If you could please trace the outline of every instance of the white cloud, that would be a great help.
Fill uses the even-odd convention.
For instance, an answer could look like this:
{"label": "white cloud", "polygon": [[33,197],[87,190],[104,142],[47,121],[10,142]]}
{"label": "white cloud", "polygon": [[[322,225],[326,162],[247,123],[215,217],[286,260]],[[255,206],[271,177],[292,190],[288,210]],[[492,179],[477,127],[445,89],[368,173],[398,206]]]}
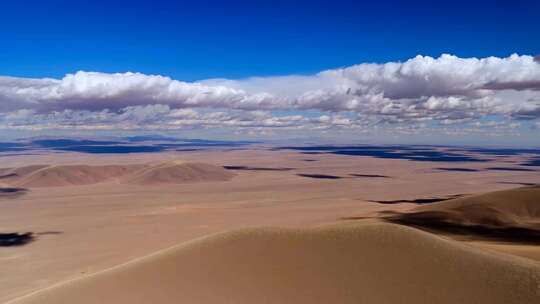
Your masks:
{"label": "white cloud", "polygon": [[[441,125],[453,125],[490,116],[501,116],[516,120],[534,120],[540,118],[540,64],[531,56],[512,55],[505,58],[459,58],[448,54],[436,58],[418,56],[404,62],[391,62],[383,64],[361,64],[345,68],[329,70],[308,76],[257,77],[238,80],[212,79],[196,82],[185,82],[158,75],[146,75],[138,73],[115,73],[79,72],[67,75],[61,79],[35,79],[0,76],[0,128],[70,127],[91,128],[136,128],[141,126],[150,128],[223,126],[243,128],[360,128],[378,123],[409,124],[436,121]],[[326,112],[315,119],[306,112]],[[273,114],[278,111],[295,111],[286,115]]]}
{"label": "white cloud", "polygon": [[185,109],[172,109],[165,105],[147,105],[141,106],[126,107],[118,112],[113,112],[106,110],[99,111],[75,110],[54,111],[46,113],[40,113],[30,110],[21,110],[0,114],[0,129],[29,129],[38,130],[71,128],[88,130],[95,129],[122,129],[126,130],[133,129],[163,129],[227,128],[231,129],[246,128],[259,128],[289,130],[307,129],[336,128],[355,126],[360,126],[360,121],[356,122],[337,114],[327,115],[311,118],[300,115],[274,115],[270,112],[258,111],[240,111],[236,110],[216,111]]}

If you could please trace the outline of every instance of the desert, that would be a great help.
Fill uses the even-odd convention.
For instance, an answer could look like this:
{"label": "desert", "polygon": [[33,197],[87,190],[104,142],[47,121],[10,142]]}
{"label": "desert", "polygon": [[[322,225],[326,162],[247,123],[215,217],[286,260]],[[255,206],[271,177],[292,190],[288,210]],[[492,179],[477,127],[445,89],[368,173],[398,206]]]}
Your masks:
{"label": "desert", "polygon": [[[5,245],[0,248],[0,267],[10,275],[2,277],[2,301],[9,303],[146,303],[150,297],[158,303],[188,302],[193,303],[325,303],[333,301],[348,303],[363,301],[382,303],[401,301],[408,303],[534,303],[538,298],[540,249],[538,238],[540,183],[537,167],[523,165],[532,154],[500,156],[470,152],[461,155],[474,161],[450,162],[446,159],[414,160],[410,146],[405,158],[341,154],[342,148],[301,148],[249,145],[239,149],[223,148],[192,151],[172,151],[106,154],[40,151],[38,155],[3,156],[3,189],[25,189],[16,196],[2,198],[1,229]],[[390,148],[355,146],[356,151],[390,150]],[[493,167],[507,167],[511,170],[492,170]],[[443,155],[448,148],[436,148]]]}

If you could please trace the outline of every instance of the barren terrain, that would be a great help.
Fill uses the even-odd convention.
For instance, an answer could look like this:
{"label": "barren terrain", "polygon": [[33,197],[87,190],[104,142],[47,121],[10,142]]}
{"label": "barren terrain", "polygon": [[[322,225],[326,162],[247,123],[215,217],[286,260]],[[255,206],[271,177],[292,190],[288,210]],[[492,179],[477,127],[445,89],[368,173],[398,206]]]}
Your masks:
{"label": "barren terrain", "polygon": [[[4,156],[0,158],[0,185],[5,189],[22,189],[0,193],[0,233],[16,242],[0,246],[0,268],[3,274],[0,278],[0,302],[5,302],[59,283],[91,276],[89,283],[81,283],[83,294],[90,291],[89,284],[106,284],[95,281],[100,277],[117,278],[111,275],[92,275],[101,271],[204,236],[238,229],[268,227],[316,229],[337,224],[346,226],[344,238],[356,243],[349,250],[361,252],[366,248],[379,245],[367,242],[363,245],[357,241],[355,233],[374,239],[371,226],[378,227],[390,235],[401,234],[437,247],[418,258],[444,254],[446,246],[460,258],[453,262],[463,266],[485,258],[489,271],[469,279],[479,281],[512,268],[517,273],[531,271],[538,273],[539,246],[528,242],[515,242],[485,238],[480,235],[466,236],[425,227],[427,233],[397,225],[380,223],[381,214],[407,214],[447,202],[419,204],[444,199],[528,186],[540,183],[539,167],[521,167],[522,156],[495,157],[488,162],[457,162],[421,161],[326,153],[308,154],[294,150],[278,150],[254,147],[241,150],[220,150],[124,154],[46,153],[36,155]],[[534,280],[531,276],[530,282],[520,287],[504,281],[499,282],[501,288],[513,288],[506,294],[501,290],[501,300],[519,293],[527,301],[535,297]],[[306,231],[305,239],[315,238],[313,246],[337,260],[336,253],[328,246],[345,246],[341,243],[328,242],[326,237]],[[277,248],[288,248],[289,231],[281,238],[263,229],[261,238],[270,238]],[[387,253],[387,259],[396,259],[394,264],[410,263],[407,267],[413,269],[418,261],[396,251]],[[282,267],[297,267],[287,264],[300,253],[292,249],[277,259],[287,261]],[[241,233],[244,245],[259,248],[257,237]],[[191,254],[173,250],[165,256],[188,256],[181,264],[188,268]],[[322,279],[305,283],[306,288],[315,288],[328,283]],[[222,262],[230,264],[237,251],[225,251]],[[113,270],[120,277],[133,275],[133,266],[126,266],[127,271]],[[58,293],[59,299],[69,302],[72,288]],[[325,293],[329,299],[338,295],[334,289],[327,286]],[[353,261],[345,259],[334,266],[340,269]],[[452,284],[457,277],[447,277],[439,284]],[[208,248],[226,246],[221,241],[208,244]],[[246,292],[245,297],[230,299],[249,301],[254,296]],[[29,303],[45,303],[38,297],[28,299]],[[91,298],[81,297],[79,303],[92,303]],[[483,292],[479,292],[478,301],[488,301]],[[354,288],[352,281],[343,283],[344,288]],[[313,299],[307,294],[298,294],[299,299]],[[133,290],[131,280],[121,285]],[[342,294],[343,299],[353,299],[354,295]],[[368,265],[372,253],[365,253]],[[260,286],[273,281],[260,280]],[[249,274],[238,270],[241,278]],[[334,233],[342,228],[327,228]],[[258,269],[265,274],[273,269]],[[417,284],[428,282],[419,277]],[[533,225],[536,220],[530,218],[528,224]],[[159,270],[144,268],[141,272]],[[365,299],[378,300],[377,295]],[[258,262],[248,255],[248,261]],[[304,256],[309,261],[315,257]],[[409,276],[399,272],[404,279]],[[457,300],[458,296],[446,298]],[[499,208],[504,213],[509,209]],[[370,289],[369,284],[361,288]]]}

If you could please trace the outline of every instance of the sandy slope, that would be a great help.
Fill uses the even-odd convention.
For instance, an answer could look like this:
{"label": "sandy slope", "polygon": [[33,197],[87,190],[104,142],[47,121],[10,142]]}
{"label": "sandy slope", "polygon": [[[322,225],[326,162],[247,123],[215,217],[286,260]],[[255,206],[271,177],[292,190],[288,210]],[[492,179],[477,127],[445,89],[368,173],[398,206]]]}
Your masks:
{"label": "sandy slope", "polygon": [[531,186],[476,195],[459,198],[428,205],[417,208],[417,211],[453,211],[459,214],[463,221],[489,225],[520,225],[527,226],[540,224],[540,186]]}
{"label": "sandy slope", "polygon": [[[33,233],[36,239],[26,245],[0,248],[0,275],[0,290],[0,304],[4,302],[67,280],[86,276],[169,247],[206,235],[240,228],[261,226],[306,228],[337,222],[347,217],[373,218],[381,211],[407,212],[416,206],[412,203],[380,204],[370,201],[410,200],[507,189],[525,184],[540,184],[540,174],[530,171],[494,171],[481,168],[508,166],[507,158],[487,163],[448,164],[325,154],[309,155],[287,151],[246,150],[151,153],[113,155],[72,153],[59,153],[36,155],[4,156],[0,158],[0,168],[0,174],[30,165],[52,164],[59,166],[84,164],[90,166],[143,164],[155,166],[178,159],[193,163],[204,161],[212,164],[253,168],[270,168],[279,170],[236,170],[234,178],[226,182],[185,183],[181,185],[166,183],[144,187],[137,184],[123,183],[125,176],[86,186],[45,187],[33,188],[14,199],[0,199],[0,233]],[[472,241],[466,240],[467,244],[490,250],[501,251],[540,260],[539,246],[512,242]],[[343,178],[336,180],[309,178],[296,175],[297,173],[332,175],[346,177],[353,174],[390,176],[390,178]],[[450,166],[475,169],[470,172],[436,170]],[[1,178],[0,187],[16,188],[8,184],[9,178]],[[37,168],[25,168],[30,172]],[[513,158],[516,163],[522,160]]]}
{"label": "sandy slope", "polygon": [[138,171],[124,180],[127,183],[144,185],[170,183],[184,183],[208,181],[223,181],[231,179],[234,175],[222,167],[209,164],[192,162],[170,161],[153,166],[149,166]]}
{"label": "sandy slope", "polygon": [[418,207],[407,213],[389,216],[390,220],[404,223],[457,232],[468,232],[488,237],[514,241],[540,242],[540,186],[532,186],[463,197]]}
{"label": "sandy slope", "polygon": [[93,184],[116,180],[126,183],[144,185],[168,183],[183,183],[207,181],[221,181],[230,179],[234,175],[221,167],[209,164],[190,162],[170,161],[165,163],[153,164],[118,165],[39,165],[0,169],[0,176],[2,176],[2,182],[12,186],[25,188],[46,187],[57,187]]}
{"label": "sandy slope", "polygon": [[27,175],[35,171],[48,167],[48,165],[28,165],[30,166],[25,166],[13,168],[0,168],[0,179],[4,181],[9,181],[16,180],[16,179]]}
{"label": "sandy slope", "polygon": [[28,188],[35,187],[50,187],[67,186],[92,184],[106,181],[130,173],[141,167],[136,165],[132,166],[118,166],[114,165],[100,166],[78,165],[62,165],[60,166],[48,166],[31,172],[14,181],[13,185],[20,187],[24,187]]}
{"label": "sandy slope", "polygon": [[187,243],[117,267],[32,294],[10,303],[24,304],[37,303],[113,303],[117,304],[128,303],[296,303],[480,303],[540,303],[540,266],[527,260],[508,256],[488,253],[411,228],[389,224],[347,224],[337,226],[307,230],[253,229],[215,235]]}

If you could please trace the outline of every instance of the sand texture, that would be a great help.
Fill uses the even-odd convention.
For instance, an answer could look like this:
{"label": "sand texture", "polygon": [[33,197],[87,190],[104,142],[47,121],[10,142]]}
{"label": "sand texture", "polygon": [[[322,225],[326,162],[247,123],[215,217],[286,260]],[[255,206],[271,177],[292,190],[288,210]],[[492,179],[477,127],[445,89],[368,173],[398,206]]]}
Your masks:
{"label": "sand texture", "polygon": [[528,186],[514,189],[499,191],[476,195],[472,195],[417,207],[410,212],[388,216],[391,221],[452,232],[473,234],[487,238],[512,241],[535,243],[540,243],[540,186]]}
{"label": "sand texture", "polygon": [[224,181],[230,179],[235,175],[219,166],[197,162],[168,161],[163,163],[154,164],[118,165],[37,165],[14,168],[5,168],[0,172],[3,177],[2,182],[9,185],[23,188],[54,187],[85,185],[114,181],[124,183],[143,185],[152,185],[165,183],[174,184],[213,181]]}
{"label": "sand texture", "polygon": [[540,301],[540,267],[523,259],[490,254],[410,228],[389,224],[354,225],[349,224],[321,229],[303,230],[269,229],[253,229],[230,232],[207,237],[178,246],[103,272],[53,287],[13,302],[19,304],[42,303],[116,303],[206,303],[453,303],[532,303]]}
{"label": "sand texture", "polygon": [[[538,271],[540,256],[537,234],[539,190],[531,185],[540,184],[539,169],[518,167],[525,160],[518,156],[498,157],[486,162],[447,163],[333,154],[306,154],[294,151],[248,149],[244,150],[122,154],[46,153],[38,155],[2,156],[0,163],[0,302],[37,303],[415,303],[539,303]],[[381,222],[391,216],[402,216],[399,225]],[[415,221],[419,213],[443,215]],[[491,170],[510,167],[516,170]]]}

